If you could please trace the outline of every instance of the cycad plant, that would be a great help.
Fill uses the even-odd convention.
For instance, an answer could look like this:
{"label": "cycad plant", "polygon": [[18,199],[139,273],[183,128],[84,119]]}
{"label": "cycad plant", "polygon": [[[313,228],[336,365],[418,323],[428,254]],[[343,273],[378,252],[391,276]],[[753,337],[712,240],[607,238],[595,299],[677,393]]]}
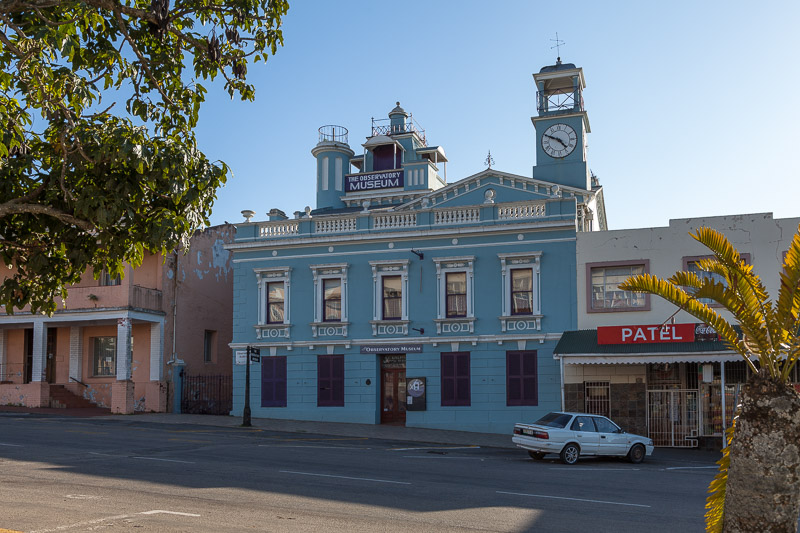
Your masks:
{"label": "cycad plant", "polygon": [[[741,393],[736,419],[729,431],[729,442],[719,463],[720,471],[710,486],[706,507],[706,530],[710,532],[796,532],[800,510],[800,394],[791,386],[790,378],[800,353],[799,323],[800,305],[800,226],[784,259],[777,300],[771,300],[759,277],[722,234],[703,226],[690,235],[713,252],[713,258],[698,261],[697,266],[702,271],[719,275],[724,281],[686,271],[678,272],[666,280],[647,274],[633,276],[620,285],[620,289],[657,295],[714,327],[726,344],[744,358],[752,372]],[[700,298],[711,300],[730,312],[741,330],[741,337],[731,323],[709,306],[701,302]]]}

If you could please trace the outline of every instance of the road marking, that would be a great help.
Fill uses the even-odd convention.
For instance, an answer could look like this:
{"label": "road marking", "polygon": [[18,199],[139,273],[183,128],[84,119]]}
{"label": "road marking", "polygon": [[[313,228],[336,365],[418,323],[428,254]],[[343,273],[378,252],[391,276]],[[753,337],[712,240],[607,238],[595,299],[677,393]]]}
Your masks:
{"label": "road marking", "polygon": [[481,446],[474,445],[472,446],[448,447],[420,447],[398,448],[391,448],[387,451],[405,451],[428,450],[446,450],[469,449],[479,449]]}
{"label": "road marking", "polygon": [[87,435],[107,435],[110,433],[106,432],[94,432],[90,431],[74,430],[66,430],[66,432],[71,433],[75,433]]}
{"label": "road marking", "polygon": [[28,533],[49,533],[93,525],[112,520],[119,520],[128,518],[132,515],[116,515],[78,523],[63,526],[59,526],[55,528],[36,530]]}
{"label": "road marking", "polygon": [[99,496],[90,495],[78,494],[69,494],[64,497],[71,499],[86,500],[93,499],[97,499],[101,497]]}
{"label": "road marking", "polygon": [[280,442],[313,441],[327,441],[325,442],[334,441],[341,441],[364,440],[368,440],[368,437],[351,437],[349,438],[298,438],[284,439],[280,439]]}
{"label": "road marking", "polygon": [[195,461],[187,461],[170,459],[151,457],[137,456],[133,456],[132,459],[140,459],[157,461],[168,462],[182,463],[191,464],[195,464]]}
{"label": "road marking", "polygon": [[424,456],[413,456],[407,455],[401,457],[406,458],[430,459],[447,459],[470,460],[475,460],[484,461],[484,459],[479,457],[448,457],[439,455],[439,456],[426,455]]}
{"label": "road marking", "polygon": [[720,467],[716,466],[697,466],[695,467],[668,467],[664,469],[667,470],[672,470],[691,469],[717,469]]}
{"label": "road marking", "polygon": [[193,517],[199,517],[202,515],[198,514],[188,513],[163,510],[152,510],[144,512],[137,513],[144,515],[163,514],[167,514],[180,516]]}
{"label": "road marking", "polygon": [[207,440],[186,439],[174,438],[169,438],[168,441],[173,442],[178,442],[199,443],[211,443],[215,441]]}
{"label": "road marking", "polygon": [[299,445],[261,444],[257,447],[284,448],[301,448],[324,449],[347,449],[368,450],[373,449],[368,447],[346,446],[329,446]]}
{"label": "road marking", "polygon": [[502,491],[496,491],[496,493],[501,494],[532,497],[549,499],[553,499],[584,502],[616,505],[649,508],[652,506],[647,505],[628,503],[597,500],[554,496],[523,493],[508,492]]}
{"label": "road marking", "polygon": [[0,446],[15,447],[23,447],[23,445],[12,444],[6,443],[0,443]]}
{"label": "road marking", "polygon": [[109,454],[97,452],[88,452],[88,454],[93,455],[103,456],[112,457],[121,457],[123,456],[113,454]]}
{"label": "road marking", "polygon": [[578,468],[566,466],[564,467],[551,467],[550,470],[573,471],[637,471],[642,470],[639,468],[627,468],[623,467],[617,468]]}
{"label": "road marking", "polygon": [[412,483],[387,480],[374,479],[370,478],[363,478],[353,477],[334,475],[323,474],[292,471],[278,471],[281,473],[286,473],[312,476],[334,478],[354,480],[375,482],[395,484],[411,485]]}

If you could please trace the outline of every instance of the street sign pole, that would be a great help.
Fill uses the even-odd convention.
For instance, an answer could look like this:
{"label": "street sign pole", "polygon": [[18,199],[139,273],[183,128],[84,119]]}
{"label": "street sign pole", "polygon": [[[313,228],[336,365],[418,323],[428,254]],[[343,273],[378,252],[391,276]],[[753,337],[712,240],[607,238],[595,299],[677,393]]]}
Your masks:
{"label": "street sign pole", "polygon": [[246,349],[246,360],[247,358],[246,367],[245,394],[244,401],[243,418],[242,427],[251,427],[250,391],[250,361],[251,347],[248,345]]}

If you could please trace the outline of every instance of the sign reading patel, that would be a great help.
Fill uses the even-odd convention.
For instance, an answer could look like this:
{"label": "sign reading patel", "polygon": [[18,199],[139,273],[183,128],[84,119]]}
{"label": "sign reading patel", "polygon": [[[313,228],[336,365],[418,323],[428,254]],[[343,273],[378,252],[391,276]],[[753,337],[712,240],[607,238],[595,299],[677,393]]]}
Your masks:
{"label": "sign reading patel", "polygon": [[641,325],[619,326],[601,326],[597,328],[598,344],[630,344],[676,342],[695,342],[695,324],[665,324],[663,325]]}

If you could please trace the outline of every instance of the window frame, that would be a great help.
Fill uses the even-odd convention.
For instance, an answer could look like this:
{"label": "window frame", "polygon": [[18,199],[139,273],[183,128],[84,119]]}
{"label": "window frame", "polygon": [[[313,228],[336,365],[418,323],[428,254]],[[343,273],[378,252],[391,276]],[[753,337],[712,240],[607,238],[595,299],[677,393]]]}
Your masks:
{"label": "window frame", "polygon": [[[112,335],[110,336],[107,335],[103,336],[94,336],[90,338],[92,354],[91,359],[91,378],[101,378],[116,377],[117,350],[117,337]],[[98,342],[102,342],[103,338],[104,339],[110,342],[110,353],[112,357],[112,360],[109,366],[111,372],[100,374],[97,373],[98,365],[98,356],[102,354],[98,354]]]}
{"label": "window frame", "polygon": [[[538,366],[538,354],[537,350],[511,350],[506,352],[506,406],[538,406],[539,379]],[[519,361],[520,373],[515,375],[510,374],[511,360],[512,357],[519,357]],[[512,380],[519,380],[520,398],[511,398]],[[531,357],[533,361],[534,374],[525,374],[525,356]],[[525,388],[526,379],[533,377],[533,392],[528,395],[529,391]]]}
{"label": "window frame", "polygon": [[[259,296],[258,315],[258,326],[268,326],[291,325],[291,319],[290,315],[291,309],[291,267],[273,267],[275,268],[257,269],[254,270],[257,279]],[[284,282],[284,315],[283,322],[270,322],[268,312],[268,283]]]}
{"label": "window frame", "polygon": [[[534,275],[533,269],[529,267],[524,267],[520,268],[510,268],[509,271],[510,294],[509,311],[511,316],[530,316],[534,314],[533,311],[534,307],[533,302],[534,289],[533,285]],[[529,291],[514,291],[514,272],[522,272],[524,271],[530,272],[531,280],[531,287]],[[531,304],[530,311],[526,312],[515,312],[514,307],[515,298],[513,297],[518,293],[530,293],[530,300]]]}
{"label": "window frame", "polygon": [[[467,317],[467,272],[463,271],[451,271],[445,273],[445,318],[463,318]],[[450,289],[451,284],[449,278],[452,276],[463,276],[463,292],[451,292]],[[456,298],[459,303],[451,308],[451,298]],[[459,311],[460,308],[464,311]],[[456,283],[462,283],[461,281]]]}
{"label": "window frame", "polygon": [[216,360],[216,347],[217,331],[213,330],[204,330],[204,358],[203,360],[205,364],[213,364]]}
{"label": "window frame", "polygon": [[[542,316],[541,292],[541,251],[532,251],[534,252],[498,254],[501,264],[501,273],[502,319],[519,319],[527,317],[536,318]],[[528,314],[512,314],[512,282],[511,271],[518,269],[531,269],[532,277],[532,312]]]}
{"label": "window frame", "polygon": [[[322,264],[310,266],[312,273],[314,288],[313,287],[314,303],[314,324],[348,324],[348,278],[347,274],[349,265],[345,263],[337,263],[335,264]],[[336,320],[325,318],[325,281],[337,278],[340,282],[340,319]]]}
{"label": "window frame", "polygon": [[[682,267],[684,272],[689,272],[689,265],[704,259],[714,259],[715,255],[699,255],[695,256],[686,256],[682,257]],[[705,298],[701,298],[696,301],[705,304],[712,308],[719,308],[723,307],[722,305],[707,299]],[[751,255],[748,253],[740,253],[740,257],[744,260],[747,265],[752,265],[751,260]],[[694,272],[702,278],[702,274],[714,275],[711,273],[705,273],[703,270],[698,272]]]}
{"label": "window frame", "polygon": [[113,277],[111,275],[107,270],[103,269],[100,276],[99,282],[100,286],[121,286],[121,275],[117,275]]}
{"label": "window frame", "polygon": [[[266,324],[284,324],[285,322],[286,286],[284,281],[283,281],[269,281],[265,284],[266,306]],[[281,300],[277,300],[272,301],[270,297],[272,291],[270,287],[280,285],[283,293],[283,296]],[[273,320],[272,317],[271,309],[273,305],[280,305],[281,311],[283,318],[282,320]]]}
{"label": "window frame", "polygon": [[[474,318],[474,256],[459,256],[455,257],[447,257],[433,258],[437,272],[437,320],[451,320],[455,321]],[[465,277],[465,313],[457,315],[448,315],[448,301],[447,278],[449,274],[463,273]]]}
{"label": "window frame", "polygon": [[633,260],[612,261],[596,262],[589,262],[585,264],[586,288],[586,313],[640,312],[651,311],[651,299],[649,294],[644,293],[644,305],[640,307],[626,307],[592,308],[593,298],[592,270],[601,268],[606,269],[615,267],[634,266],[643,266],[643,274],[650,273],[650,259],[637,259]]}
{"label": "window frame", "polygon": [[[380,319],[386,321],[395,321],[402,320],[403,294],[403,280],[401,275],[386,275],[381,277],[381,315]],[[400,296],[387,296],[387,290],[386,283],[387,279],[398,280]],[[399,314],[396,316],[391,316],[387,317],[387,301],[399,301]]]}
{"label": "window frame", "polygon": [[[369,261],[373,274],[373,326],[377,323],[406,323],[408,319],[409,294],[408,287],[408,260],[401,260],[397,261]],[[383,318],[383,277],[400,275],[401,279],[401,315],[399,319],[387,319]]]}
{"label": "window frame", "polygon": [[[441,352],[440,357],[440,378],[441,394],[440,402],[442,407],[467,407],[471,406],[471,356],[470,352]],[[466,376],[458,373],[459,362],[459,358],[465,359],[466,369],[467,371]],[[453,358],[452,366],[453,370],[453,375],[445,374],[446,366],[446,358]],[[459,381],[466,381],[466,395],[463,397],[458,395],[459,387]],[[452,397],[445,397],[445,391],[452,389]],[[451,386],[446,386],[447,381],[451,382]]]}

